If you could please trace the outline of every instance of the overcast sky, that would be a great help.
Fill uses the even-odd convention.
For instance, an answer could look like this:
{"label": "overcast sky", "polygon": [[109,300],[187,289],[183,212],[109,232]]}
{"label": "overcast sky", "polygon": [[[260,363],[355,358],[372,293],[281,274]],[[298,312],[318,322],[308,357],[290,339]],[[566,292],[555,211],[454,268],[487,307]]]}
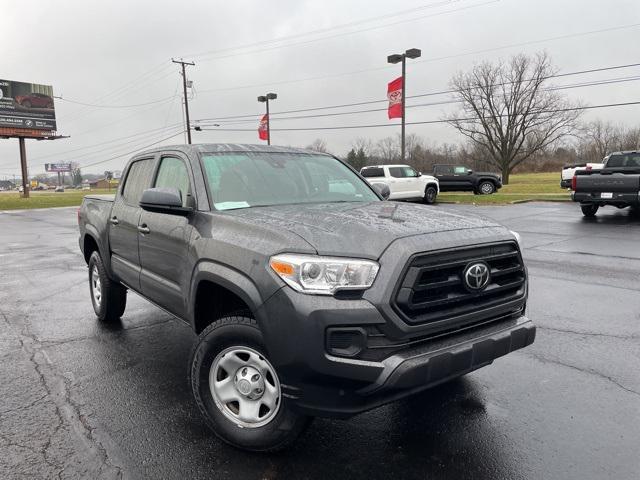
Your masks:
{"label": "overcast sky", "polygon": [[[230,142],[259,143],[256,128],[263,106],[255,98],[272,90],[279,95],[272,105],[272,129],[374,124],[389,124],[394,126],[367,129],[272,132],[273,144],[306,146],[318,137],[325,140],[331,152],[344,155],[356,137],[368,137],[374,141],[399,132],[398,120],[387,121],[386,111],[329,117],[277,120],[276,112],[385,99],[387,82],[399,75],[399,65],[387,65],[385,56],[414,47],[422,49],[422,59],[408,61],[407,95],[445,90],[452,75],[481,61],[505,58],[516,53],[546,50],[561,73],[640,62],[640,2],[636,0],[457,0],[351,1],[347,0],[199,1],[66,0],[22,2],[3,0],[0,18],[0,78],[53,85],[56,101],[58,132],[71,138],[49,142],[27,141],[30,175],[44,171],[44,162],[75,161],[84,166],[107,160],[84,170],[88,173],[123,168],[130,152],[175,134],[182,128],[180,77],[171,57],[194,61],[197,65],[188,68],[188,78],[195,83],[190,102],[193,120],[255,114],[246,124],[218,119],[218,131],[194,132],[194,142]],[[566,90],[567,95],[592,105],[640,100],[640,80]],[[640,124],[640,105],[590,111],[584,119],[600,118],[629,125]],[[0,178],[19,173],[18,143],[16,139],[0,141]],[[461,139],[446,125],[423,125],[407,127],[430,143],[457,142]],[[556,79],[556,85],[640,76],[640,67]],[[437,120],[455,112],[455,105],[442,104],[408,109],[407,121]],[[386,107],[384,102],[362,106],[285,115],[294,116]],[[411,103],[436,103],[450,99],[442,95],[407,101]],[[165,143],[185,142],[179,134]],[[221,131],[224,127],[251,131]]]}

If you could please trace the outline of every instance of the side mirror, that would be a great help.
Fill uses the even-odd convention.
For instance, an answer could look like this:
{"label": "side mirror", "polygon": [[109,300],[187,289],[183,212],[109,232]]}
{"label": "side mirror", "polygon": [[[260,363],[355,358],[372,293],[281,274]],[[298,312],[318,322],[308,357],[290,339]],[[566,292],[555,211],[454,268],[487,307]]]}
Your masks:
{"label": "side mirror", "polygon": [[193,211],[193,207],[183,207],[182,195],[179,189],[171,188],[166,188],[158,187],[144,190],[140,202],[140,207],[146,210],[174,214],[185,214]]}
{"label": "side mirror", "polygon": [[372,184],[373,189],[385,200],[387,200],[388,199],[390,195],[390,191],[389,186],[383,183],[376,183]]}
{"label": "side mirror", "polygon": [[469,175],[473,174],[473,170],[469,169],[467,172],[468,176]]}
{"label": "side mirror", "polygon": [[422,176],[422,172],[417,172],[417,175],[415,176],[420,177]]}

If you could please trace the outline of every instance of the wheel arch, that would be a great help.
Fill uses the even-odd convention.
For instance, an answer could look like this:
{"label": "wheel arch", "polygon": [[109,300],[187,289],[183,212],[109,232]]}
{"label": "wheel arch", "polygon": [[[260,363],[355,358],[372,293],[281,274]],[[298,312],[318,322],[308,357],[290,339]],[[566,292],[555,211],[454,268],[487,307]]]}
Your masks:
{"label": "wheel arch", "polygon": [[260,307],[263,302],[261,295],[252,280],[243,274],[229,267],[209,261],[205,261],[196,265],[192,279],[189,298],[188,317],[193,330],[197,334],[218,318],[227,314],[244,310],[249,310],[260,326],[264,319]]}

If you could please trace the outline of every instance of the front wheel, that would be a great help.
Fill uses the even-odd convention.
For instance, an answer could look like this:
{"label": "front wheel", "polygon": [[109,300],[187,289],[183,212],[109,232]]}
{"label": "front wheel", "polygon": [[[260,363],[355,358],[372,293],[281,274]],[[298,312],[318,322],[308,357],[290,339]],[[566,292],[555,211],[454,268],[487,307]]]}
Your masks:
{"label": "front wheel", "polygon": [[189,380],[195,400],[207,424],[219,438],[235,447],[251,451],[267,452],[281,450],[293,443],[309,423],[310,419],[292,411],[287,399],[283,396],[279,377],[266,352],[260,331],[255,320],[249,316],[230,316],[215,321],[200,334],[191,354]]}
{"label": "front wheel", "polygon": [[489,181],[483,181],[478,187],[478,192],[483,195],[488,195],[494,193],[495,189],[495,187],[493,183]]}
{"label": "front wheel", "polygon": [[114,281],[108,277],[102,260],[98,251],[94,251],[91,255],[89,262],[89,279],[91,298],[95,313],[99,320],[106,323],[117,321],[124,313],[126,306],[126,299],[127,291],[125,287],[119,283]]}
{"label": "front wheel", "polygon": [[581,209],[584,216],[587,217],[594,217],[599,209],[599,205],[595,204],[587,204],[585,205],[581,205]]}
{"label": "front wheel", "polygon": [[437,195],[437,189],[433,186],[427,186],[425,190],[425,193],[423,199],[425,204],[431,204],[435,203]]}

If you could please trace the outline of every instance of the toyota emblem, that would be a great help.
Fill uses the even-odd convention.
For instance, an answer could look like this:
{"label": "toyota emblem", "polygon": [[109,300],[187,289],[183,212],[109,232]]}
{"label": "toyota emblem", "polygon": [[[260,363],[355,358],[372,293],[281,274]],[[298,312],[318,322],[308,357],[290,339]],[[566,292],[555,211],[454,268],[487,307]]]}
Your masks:
{"label": "toyota emblem", "polygon": [[490,271],[488,265],[483,262],[468,264],[463,273],[464,283],[467,288],[472,291],[478,291],[484,289],[488,284],[490,280]]}

